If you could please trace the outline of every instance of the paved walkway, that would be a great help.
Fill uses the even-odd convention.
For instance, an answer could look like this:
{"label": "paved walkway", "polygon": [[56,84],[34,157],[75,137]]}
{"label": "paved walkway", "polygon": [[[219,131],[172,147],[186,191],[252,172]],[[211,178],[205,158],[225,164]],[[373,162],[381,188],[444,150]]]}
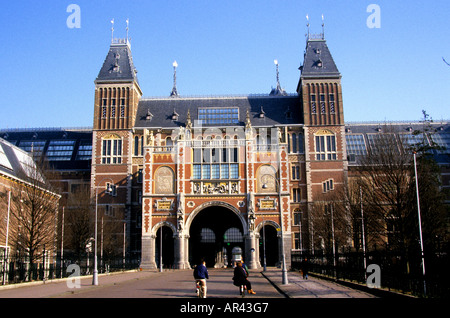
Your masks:
{"label": "paved walkway", "polygon": [[288,298],[376,298],[374,295],[360,290],[347,287],[335,282],[310,276],[306,279],[303,279],[299,272],[289,271],[287,275],[288,284],[282,284],[282,271],[278,269],[270,269],[261,273],[273,284],[274,284],[279,291]]}
{"label": "paved walkway", "polygon": [[[195,297],[192,270],[182,270],[180,271],[169,271],[161,273],[154,271],[131,271],[99,276],[99,286],[92,286],[92,276],[79,277],[80,288],[69,288],[67,284],[76,283],[74,279],[57,279],[46,283],[36,282],[13,285],[0,286],[0,298],[132,298],[148,298]],[[252,270],[250,279],[257,294],[247,298],[360,298],[375,298],[372,294],[345,286],[334,282],[309,276],[307,280],[303,279],[298,272],[288,272],[288,284],[282,285],[282,273],[280,269],[270,268],[266,271]],[[208,282],[208,298],[239,298],[238,289],[232,285],[231,280],[233,269],[210,269],[211,278]]]}

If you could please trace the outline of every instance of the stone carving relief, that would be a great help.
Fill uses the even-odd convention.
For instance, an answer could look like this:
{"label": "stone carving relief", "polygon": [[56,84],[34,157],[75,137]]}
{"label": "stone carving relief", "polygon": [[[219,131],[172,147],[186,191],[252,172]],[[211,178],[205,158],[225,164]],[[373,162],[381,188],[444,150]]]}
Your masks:
{"label": "stone carving relief", "polygon": [[237,194],[238,192],[238,182],[194,182],[193,185],[193,193],[196,194]]}
{"label": "stone carving relief", "polygon": [[258,170],[257,178],[258,182],[258,192],[261,193],[270,193],[277,192],[277,187],[276,172],[274,168],[272,166],[268,165],[262,165]]}
{"label": "stone carving relief", "polygon": [[155,194],[173,194],[174,192],[174,175],[173,170],[168,167],[160,167],[155,173]]}

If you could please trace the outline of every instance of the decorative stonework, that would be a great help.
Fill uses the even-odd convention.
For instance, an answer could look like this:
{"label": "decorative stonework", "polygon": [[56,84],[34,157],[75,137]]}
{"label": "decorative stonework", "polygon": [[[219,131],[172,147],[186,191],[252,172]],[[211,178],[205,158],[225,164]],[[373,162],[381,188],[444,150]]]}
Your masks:
{"label": "decorative stonework", "polygon": [[262,199],[258,199],[257,206],[258,208],[259,206],[259,210],[274,210],[276,209],[278,205],[277,200],[276,198],[271,198],[270,196],[266,196],[266,197]]}
{"label": "decorative stonework", "polygon": [[258,185],[258,192],[261,193],[272,193],[277,192],[277,184],[275,172],[275,168],[270,165],[264,165],[259,168],[257,173]]}
{"label": "decorative stonework", "polygon": [[238,194],[239,190],[238,185],[239,187],[239,183],[237,182],[229,181],[231,182],[193,182],[193,193],[196,194],[208,194],[206,195],[215,194]]}
{"label": "decorative stonework", "polygon": [[175,200],[169,199],[168,199],[164,197],[165,198],[163,198],[159,200],[155,200],[155,202],[154,207],[156,211],[169,211],[173,209],[173,201]]}
{"label": "decorative stonework", "polygon": [[155,194],[173,194],[174,192],[174,174],[172,169],[168,167],[159,167],[155,173]]}

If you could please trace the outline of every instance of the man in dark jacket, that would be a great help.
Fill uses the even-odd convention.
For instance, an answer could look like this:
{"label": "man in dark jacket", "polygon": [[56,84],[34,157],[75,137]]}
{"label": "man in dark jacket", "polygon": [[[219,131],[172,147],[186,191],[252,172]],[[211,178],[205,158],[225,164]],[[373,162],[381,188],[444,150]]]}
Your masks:
{"label": "man in dark jacket", "polygon": [[202,294],[203,298],[206,298],[207,287],[206,283],[206,279],[209,279],[209,276],[208,271],[205,265],[205,261],[202,259],[196,267],[195,266],[194,273],[194,277],[196,280],[196,282],[200,287]]}

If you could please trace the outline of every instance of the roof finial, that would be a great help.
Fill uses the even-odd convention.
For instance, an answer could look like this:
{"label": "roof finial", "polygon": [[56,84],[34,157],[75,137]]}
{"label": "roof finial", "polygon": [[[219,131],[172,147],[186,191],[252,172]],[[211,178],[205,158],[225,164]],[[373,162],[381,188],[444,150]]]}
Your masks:
{"label": "roof finial", "polygon": [[309,40],[310,36],[310,27],[309,20],[309,16],[307,13],[306,17],[307,21],[307,33],[308,31],[307,36],[307,40]]}
{"label": "roof finial", "polygon": [[270,95],[286,95],[286,93],[281,87],[279,77],[279,68],[278,59],[277,61],[275,58],[274,63],[276,66],[276,75],[277,85],[276,89],[272,89]]}
{"label": "roof finial", "polygon": [[127,26],[126,29],[126,43],[128,43],[129,37],[128,38],[129,28],[129,18],[127,18],[126,21]]}
{"label": "roof finial", "polygon": [[281,88],[279,78],[279,68],[278,59],[277,61],[275,58],[274,63],[276,66],[276,74],[277,86],[277,90],[279,90]]}
{"label": "roof finial", "polygon": [[322,37],[323,41],[325,38],[324,23],[324,16],[322,13]]}
{"label": "roof finial", "polygon": [[177,62],[175,60],[173,63],[174,72],[173,79],[173,88],[170,95],[172,97],[177,97],[178,95],[176,81],[176,69],[178,66]]}
{"label": "roof finial", "polygon": [[114,17],[111,21],[112,26],[111,31],[111,43],[115,42],[114,41],[114,35],[113,37],[114,29]]}

